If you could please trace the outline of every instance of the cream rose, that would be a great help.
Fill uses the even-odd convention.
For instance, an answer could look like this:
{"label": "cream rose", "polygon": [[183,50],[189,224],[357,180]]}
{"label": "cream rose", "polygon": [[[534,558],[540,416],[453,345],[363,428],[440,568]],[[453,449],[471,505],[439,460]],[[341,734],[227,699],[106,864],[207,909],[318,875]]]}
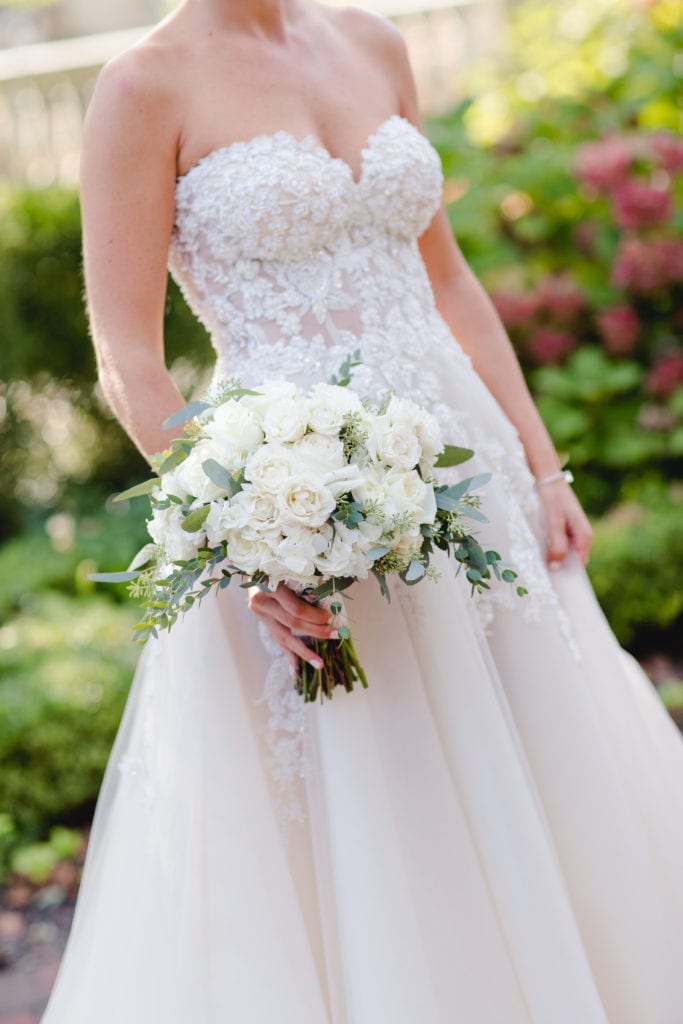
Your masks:
{"label": "cream rose", "polygon": [[343,468],[346,464],[342,442],[338,439],[318,433],[307,433],[288,448],[293,463],[300,469],[316,474]]}
{"label": "cream rose", "polygon": [[249,574],[261,570],[262,565],[270,556],[270,549],[267,543],[262,539],[249,536],[240,531],[234,531],[229,537],[227,547],[227,557],[229,562],[242,572]]}
{"label": "cream rose", "polygon": [[212,441],[204,439],[199,441],[192,449],[187,457],[174,471],[174,483],[187,495],[191,495],[203,504],[225,494],[225,491],[215,484],[206,474],[203,468],[203,462],[210,458],[218,460],[222,459],[222,452],[218,445]]}
{"label": "cream rose", "polygon": [[271,546],[269,554],[262,563],[261,568],[269,577],[271,583],[281,580],[310,583],[315,571],[315,560],[327,546],[329,542],[324,533],[302,527],[293,529]]}
{"label": "cream rose", "polygon": [[288,526],[318,527],[323,525],[334,510],[336,501],[330,490],[322,484],[318,478],[309,474],[297,474],[283,483],[278,492],[277,499],[282,524]]}
{"label": "cream rose", "polygon": [[190,559],[194,557],[205,533],[201,530],[194,533],[189,533],[182,529],[182,519],[178,506],[172,504],[168,509],[155,509],[151,518],[148,522],[148,531],[153,540],[164,550],[172,561]]}
{"label": "cream rose", "polygon": [[430,484],[426,484],[415,471],[401,471],[392,468],[386,474],[384,481],[385,492],[388,502],[394,504],[396,509],[395,514],[408,514],[415,517],[417,523],[432,523],[436,515],[436,502],[433,488]]}
{"label": "cream rose", "polygon": [[292,399],[284,398],[268,406],[263,416],[263,428],[266,438],[270,442],[290,443],[296,441],[305,434],[308,424],[306,403],[299,398]]}
{"label": "cream rose", "polygon": [[240,406],[254,413],[260,423],[269,407],[280,400],[297,400],[299,396],[296,386],[292,383],[284,381],[271,381],[254,388],[256,394],[243,396],[239,401]]}
{"label": "cream rose", "polygon": [[367,443],[367,447],[371,457],[376,459],[388,466],[401,470],[409,470],[414,468],[419,462],[421,455],[421,448],[414,430],[408,422],[399,422],[392,424],[387,415],[375,418],[372,422]]}
{"label": "cream rose", "polygon": [[212,502],[210,511],[205,522],[205,527],[208,541],[212,545],[216,545],[227,539],[233,531],[242,529],[250,521],[243,497],[243,492],[239,492],[232,500],[219,500]]}
{"label": "cream rose", "polygon": [[213,417],[204,427],[204,432],[209,440],[213,442],[216,454],[211,456],[229,471],[234,472],[242,467],[247,456],[263,443],[263,432],[258,419],[254,412],[243,405],[243,401],[230,400],[217,407]]}
{"label": "cream rose", "polygon": [[245,478],[263,490],[267,490],[275,493],[288,478],[294,473],[295,465],[290,449],[280,444],[273,443],[263,445],[250,456],[245,465]]}
{"label": "cream rose", "polygon": [[350,413],[357,413],[362,411],[362,403],[356,394],[345,387],[323,383],[319,383],[312,389],[308,402],[308,421],[312,429],[321,434],[334,436],[338,434],[346,415]]}

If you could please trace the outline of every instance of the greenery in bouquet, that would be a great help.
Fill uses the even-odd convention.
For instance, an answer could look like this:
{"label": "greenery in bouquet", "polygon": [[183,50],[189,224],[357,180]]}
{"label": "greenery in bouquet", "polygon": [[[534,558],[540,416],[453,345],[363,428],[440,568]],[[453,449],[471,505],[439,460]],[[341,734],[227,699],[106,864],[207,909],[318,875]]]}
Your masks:
{"label": "greenery in bouquet", "polygon": [[[334,619],[343,611],[340,598],[354,582],[374,576],[386,598],[390,599],[388,580],[395,576],[408,586],[438,575],[431,561],[435,548],[452,554],[474,592],[488,589],[493,578],[514,585],[519,596],[527,593],[495,550],[484,550],[470,530],[469,521],[486,522],[476,490],[487,484],[491,474],[479,474],[449,486],[438,482],[433,471],[462,463],[474,454],[471,450],[444,444],[437,419],[410,400],[388,393],[378,406],[363,400],[348,386],[359,356],[357,352],[342,365],[340,378],[314,385],[307,396],[286,380],[269,382],[252,391],[233,379],[216,387],[206,401],[194,402],[166,422],[169,428],[186,424],[182,434],[153,464],[158,475],[119,496],[123,498],[149,493],[152,511],[148,526],[152,541],[139,552],[127,573],[93,574],[92,579],[131,582],[131,593],[143,599],[144,616],[136,631],[142,641],[172,627],[178,617],[213,590],[225,589],[236,576],[242,587],[260,586],[271,591],[282,583],[314,601],[327,600]],[[310,641],[324,666],[319,669],[301,660],[295,684],[306,701],[331,696],[335,686],[368,685],[346,624],[338,625],[339,641]]]}

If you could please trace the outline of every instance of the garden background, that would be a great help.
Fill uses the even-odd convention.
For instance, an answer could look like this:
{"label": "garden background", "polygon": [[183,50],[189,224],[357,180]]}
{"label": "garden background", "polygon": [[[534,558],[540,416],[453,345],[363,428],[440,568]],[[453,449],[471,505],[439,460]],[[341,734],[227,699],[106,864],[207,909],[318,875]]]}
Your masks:
{"label": "garden background", "polygon": [[[595,544],[588,568],[598,597],[621,642],[641,658],[674,715],[683,707],[680,635],[683,611],[683,0],[578,0],[569,4],[528,0],[513,7],[503,53],[468,70],[459,107],[427,122],[427,131],[443,158],[446,202],[459,244],[494,298],[513,340],[534,394],[559,451],[567,453],[578,493],[595,524]],[[83,306],[78,197],[69,189],[30,190],[0,186],[0,720],[0,875],[17,906],[55,888],[73,896],[88,822],[138,654],[130,639],[137,614],[123,587],[104,589],[88,581],[88,573],[124,568],[145,537],[144,499],[113,505],[111,496],[146,475],[144,463],[113,420],[100,395]],[[167,359],[184,394],[196,392],[207,378],[212,356],[207,337],[170,283],[166,311]]]}

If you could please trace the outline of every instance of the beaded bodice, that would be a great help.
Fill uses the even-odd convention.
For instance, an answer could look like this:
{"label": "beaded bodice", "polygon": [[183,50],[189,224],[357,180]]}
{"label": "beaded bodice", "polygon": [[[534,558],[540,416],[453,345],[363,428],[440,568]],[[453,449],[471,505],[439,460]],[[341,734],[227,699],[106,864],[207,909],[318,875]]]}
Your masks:
{"label": "beaded bodice", "polygon": [[453,340],[435,309],[430,284],[416,242],[440,204],[442,175],[439,157],[423,135],[403,116],[392,115],[370,136],[362,153],[358,180],[347,161],[334,157],[311,136],[300,140],[284,130],[232,144],[209,153],[176,182],[176,215],[168,266],[196,315],[209,330],[218,355],[217,376],[238,375],[245,384],[283,375],[302,383],[327,378],[348,353],[360,347],[364,364],[354,384],[371,392],[390,385],[401,391],[411,381],[394,379],[389,364],[409,372],[421,346],[418,339],[434,332]]}

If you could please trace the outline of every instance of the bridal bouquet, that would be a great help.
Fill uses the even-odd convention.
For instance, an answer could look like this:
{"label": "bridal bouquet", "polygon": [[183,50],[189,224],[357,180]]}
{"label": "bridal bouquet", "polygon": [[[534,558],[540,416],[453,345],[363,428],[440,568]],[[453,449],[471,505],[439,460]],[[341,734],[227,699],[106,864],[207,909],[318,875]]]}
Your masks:
{"label": "bridal bouquet", "polygon": [[[132,595],[143,598],[144,618],[135,629],[140,640],[172,627],[177,618],[214,589],[225,589],[236,576],[242,587],[258,586],[272,590],[282,581],[312,601],[326,601],[334,618],[342,613],[341,595],[356,581],[373,576],[389,600],[388,578],[396,577],[407,586],[438,575],[429,560],[436,547],[453,555],[475,592],[489,588],[492,577],[515,585],[520,596],[526,593],[513,569],[502,567],[499,553],[483,549],[470,531],[468,521],[487,522],[474,491],[486,484],[491,474],[479,474],[452,486],[438,485],[434,468],[458,465],[474,455],[471,450],[444,445],[436,418],[410,400],[389,393],[378,406],[362,401],[348,385],[357,354],[347,359],[332,383],[318,383],[305,396],[291,383],[276,380],[251,391],[234,379],[215,388],[210,400],[192,403],[165,423],[166,428],[184,424],[183,432],[153,464],[157,476],[119,495],[117,501],[148,493],[152,504],[148,528],[152,540],[135,557],[128,572],[91,575],[97,581],[129,581]],[[338,627],[339,640],[308,639],[324,664],[320,670],[301,660],[294,684],[306,702],[331,697],[336,684],[352,690],[355,681],[368,686],[347,625]]]}

